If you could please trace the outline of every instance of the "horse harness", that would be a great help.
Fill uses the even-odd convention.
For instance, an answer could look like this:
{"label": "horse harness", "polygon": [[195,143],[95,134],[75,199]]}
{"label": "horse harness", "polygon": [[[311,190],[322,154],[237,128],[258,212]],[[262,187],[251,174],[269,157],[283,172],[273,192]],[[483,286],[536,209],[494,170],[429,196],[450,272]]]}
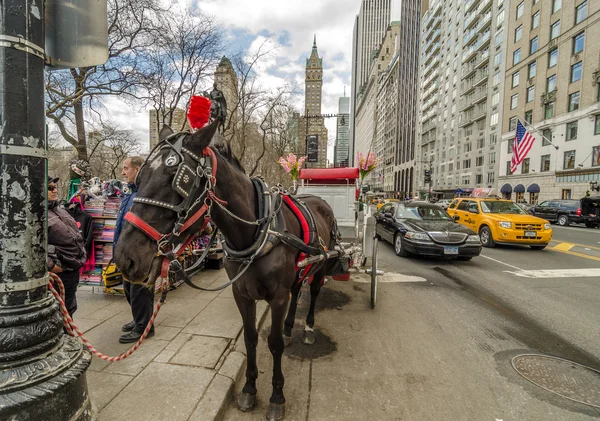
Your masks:
{"label": "horse harness", "polygon": [[[183,146],[183,142],[189,132],[174,133],[162,141],[154,148],[138,172],[138,178],[142,169],[155,154],[155,151],[168,148],[169,152],[163,163],[168,167],[178,166],[171,186],[184,200],[178,205],[149,198],[137,196],[132,200],[136,203],[159,207],[176,212],[178,217],[171,232],[162,234],[130,210],[125,216],[125,220],[130,223],[156,242],[158,247],[157,257],[164,257],[160,276],[165,279],[171,270],[177,280],[181,279],[192,288],[208,291],[219,291],[231,285],[241,277],[255,260],[266,255],[281,242],[300,251],[298,262],[305,257],[325,253],[326,248],[318,234],[316,224],[312,213],[305,203],[287,192],[280,186],[270,189],[259,176],[251,179],[258,198],[258,219],[254,221],[247,221],[235,215],[226,208],[227,203],[217,197],[214,190],[217,180],[217,159],[214,151],[207,146],[203,151],[202,156],[198,156]],[[227,259],[241,263],[236,276],[227,283],[215,289],[200,287],[192,283],[178,258],[193,240],[198,232],[203,230],[211,218],[211,209],[215,203],[231,217],[243,223],[257,227],[252,245],[244,250],[234,250],[224,241],[223,248]],[[302,239],[286,231],[282,210],[283,203],[293,212],[302,227]],[[315,269],[309,266],[297,272],[299,282],[314,273]],[[196,264],[201,263],[206,257],[219,231],[215,230],[204,252]],[[192,159],[196,169],[186,163],[185,156]],[[199,230],[192,229],[202,217],[203,220]],[[332,232],[337,238],[337,227]]]}

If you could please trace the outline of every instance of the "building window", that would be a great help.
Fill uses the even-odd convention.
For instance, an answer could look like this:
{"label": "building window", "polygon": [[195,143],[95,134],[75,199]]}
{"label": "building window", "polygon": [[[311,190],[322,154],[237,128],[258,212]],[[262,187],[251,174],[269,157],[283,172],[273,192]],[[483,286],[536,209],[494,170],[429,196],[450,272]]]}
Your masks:
{"label": "building window", "polygon": [[532,54],[536,52],[538,48],[538,38],[537,36],[530,40],[530,54]]}
{"label": "building window", "polygon": [[463,169],[469,169],[471,166],[471,160],[469,159],[467,159],[463,161]]}
{"label": "building window", "polygon": [[494,74],[492,81],[492,86],[496,86],[500,83],[501,79],[501,75],[500,72],[498,72]]}
{"label": "building window", "polygon": [[554,103],[553,101],[548,103],[545,106],[545,119],[548,119],[553,117],[554,115]]}
{"label": "building window", "polygon": [[580,80],[581,79],[582,69],[582,63],[581,61],[577,63],[576,63],[571,66],[571,73],[570,82],[572,83]]}
{"label": "building window", "polygon": [[490,145],[495,145],[497,142],[497,134],[490,134]]}
{"label": "building window", "polygon": [[499,104],[500,94],[501,93],[497,92],[493,94],[491,101],[491,106],[494,106]]}
{"label": "building window", "polygon": [[576,7],[576,13],[575,24],[578,24],[587,18],[587,1],[588,0],[584,1]]}
{"label": "building window", "polygon": [[566,140],[567,141],[576,140],[577,138],[578,127],[578,123],[576,120],[575,122],[571,122],[567,124],[566,129],[567,127]]}
{"label": "building window", "polygon": [[516,19],[518,19],[522,17],[524,10],[524,1],[523,1],[517,6],[516,13]]}
{"label": "building window", "polygon": [[556,66],[558,61],[558,48],[555,48],[555,49],[549,52],[548,55],[549,55],[548,60],[548,68],[550,68]]}
{"label": "building window", "polygon": [[540,23],[540,11],[537,11],[532,17],[532,21],[531,28],[532,30],[538,27]]}
{"label": "building window", "polygon": [[495,173],[493,172],[489,172],[488,175],[487,180],[488,184],[494,183],[495,181]]}
{"label": "building window", "polygon": [[476,166],[479,167],[484,165],[484,157],[482,156],[476,158]]}
{"label": "building window", "polygon": [[552,0],[552,14],[556,13],[557,11],[561,9],[562,4],[562,0]]}
{"label": "building window", "polygon": [[600,146],[594,146],[592,152],[592,167],[600,166]]}
{"label": "building window", "polygon": [[549,154],[547,155],[542,155],[541,158],[541,163],[540,172],[546,172],[550,171],[550,156]]}
{"label": "building window", "polygon": [[505,14],[504,10],[502,10],[497,16],[497,26],[499,27],[504,22]]}
{"label": "building window", "polygon": [[493,65],[496,66],[500,65],[502,61],[502,52],[500,51],[494,56],[494,60]]}
{"label": "building window", "polygon": [[519,72],[514,72],[512,76],[512,88],[517,87],[519,84]]}
{"label": "building window", "polygon": [[472,148],[472,146],[470,142],[465,144],[464,152],[467,153],[467,152],[471,152]]}
{"label": "building window", "polygon": [[531,79],[536,76],[536,62],[534,61],[528,65],[528,79]]}
{"label": "building window", "polygon": [[511,169],[511,161],[507,161],[506,164],[506,174],[508,175],[512,174]]}
{"label": "building window", "polygon": [[518,94],[515,94],[511,96],[511,100],[510,107],[511,110],[517,108],[518,104]]}
{"label": "building window", "polygon": [[527,112],[526,110],[524,117],[525,121],[529,123],[530,124],[532,124],[533,111],[532,110],[528,110]]}
{"label": "building window", "polygon": [[550,38],[551,40],[557,38],[560,34],[560,20],[557,21],[551,25],[551,31]]}
{"label": "building window", "polygon": [[[511,117],[509,120],[509,131],[515,130],[517,125],[517,122],[518,120],[516,116],[515,117]],[[510,148],[510,141],[509,143],[509,150]],[[512,107],[512,104],[511,105]]]}
{"label": "building window", "polygon": [[498,124],[498,113],[495,113],[491,115],[490,120],[490,125],[492,125],[493,126]]}
{"label": "building window", "polygon": [[494,164],[496,161],[496,153],[494,152],[490,152],[488,156],[489,165],[490,164]]}
{"label": "building window", "polygon": [[531,86],[527,88],[527,91],[526,102],[529,103],[535,100],[535,86]]}
{"label": "building window", "polygon": [[600,134],[600,115],[596,115],[595,118],[594,135],[596,135]]}
{"label": "building window", "polygon": [[480,138],[479,140],[478,138],[477,144],[477,148],[480,149],[484,147],[485,145],[485,140],[484,138]]}
{"label": "building window", "polygon": [[483,181],[483,175],[481,174],[477,174],[476,177],[476,184],[481,184]]}
{"label": "building window", "polygon": [[520,48],[513,52],[513,65],[515,65],[519,63],[521,59],[520,56],[521,52]]}
{"label": "building window", "polygon": [[521,172],[522,174],[526,174],[529,173],[530,169],[530,158],[525,158],[522,163]]}
{"label": "building window", "polygon": [[515,43],[519,41],[522,38],[523,26],[521,25],[515,29]]}
{"label": "building window", "polygon": [[568,111],[574,111],[579,109],[580,97],[580,92],[576,92],[569,95],[569,102]]}
{"label": "building window", "polygon": [[577,54],[584,50],[585,37],[585,33],[583,32],[573,37],[573,54]]}
{"label": "building window", "polygon": [[497,46],[501,44],[503,40],[503,31],[500,31],[496,34],[495,39],[495,45]]}
{"label": "building window", "polygon": [[574,150],[570,150],[572,151],[568,151],[564,152],[563,170],[564,169],[574,169],[575,167],[575,157],[576,151]]}
{"label": "building window", "polygon": [[562,189],[562,193],[561,198],[564,200],[571,200],[572,198],[572,193],[571,189]]}
{"label": "building window", "polygon": [[507,153],[510,154],[512,153],[514,144],[513,145],[513,140],[511,139],[508,143]]}
{"label": "building window", "polygon": [[542,132],[543,139],[542,140],[542,146],[547,146],[551,145],[552,136],[552,132],[551,129],[544,129]]}
{"label": "building window", "polygon": [[556,88],[556,75],[553,75],[547,78],[547,92],[551,92],[555,90]]}

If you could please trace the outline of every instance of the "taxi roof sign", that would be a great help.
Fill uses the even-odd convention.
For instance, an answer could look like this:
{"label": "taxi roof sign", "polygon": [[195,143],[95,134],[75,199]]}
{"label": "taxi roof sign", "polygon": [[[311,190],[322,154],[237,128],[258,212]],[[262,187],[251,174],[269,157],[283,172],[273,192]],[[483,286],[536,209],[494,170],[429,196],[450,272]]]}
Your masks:
{"label": "taxi roof sign", "polygon": [[470,196],[471,197],[475,198],[479,198],[498,197],[494,188],[474,188]]}

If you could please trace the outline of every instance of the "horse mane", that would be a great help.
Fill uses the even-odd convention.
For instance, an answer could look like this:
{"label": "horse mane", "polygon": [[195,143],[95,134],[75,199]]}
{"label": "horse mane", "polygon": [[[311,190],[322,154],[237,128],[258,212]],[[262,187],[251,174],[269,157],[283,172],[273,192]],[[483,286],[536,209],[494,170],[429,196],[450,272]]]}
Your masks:
{"label": "horse mane", "polygon": [[215,140],[211,146],[212,146],[215,151],[235,168],[241,172],[246,174],[245,170],[237,158],[233,154],[231,148],[223,137],[216,135]]}

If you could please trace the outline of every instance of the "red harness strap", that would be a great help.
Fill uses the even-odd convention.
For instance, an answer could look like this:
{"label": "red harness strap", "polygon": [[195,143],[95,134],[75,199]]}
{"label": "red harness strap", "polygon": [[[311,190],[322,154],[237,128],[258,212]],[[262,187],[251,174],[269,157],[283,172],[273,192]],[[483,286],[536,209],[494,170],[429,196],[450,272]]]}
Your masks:
{"label": "red harness strap", "polygon": [[136,227],[141,230],[147,235],[151,238],[158,242],[162,239],[163,235],[156,230],[136,215],[129,211],[125,216],[125,220],[129,222]]}
{"label": "red harness strap", "polygon": [[[309,244],[310,238],[310,232],[308,223],[302,212],[298,208],[290,198],[284,194],[283,199],[286,204],[296,217],[301,225],[302,235],[302,239],[305,244]],[[296,262],[296,272],[299,273],[299,269],[297,263],[306,258],[307,256],[304,252],[300,252],[299,256]],[[312,264],[307,266],[303,269],[303,273],[308,273],[312,266]],[[297,282],[302,282],[304,278],[300,276]],[[309,283],[312,282],[312,278],[313,277],[309,278]]]}

